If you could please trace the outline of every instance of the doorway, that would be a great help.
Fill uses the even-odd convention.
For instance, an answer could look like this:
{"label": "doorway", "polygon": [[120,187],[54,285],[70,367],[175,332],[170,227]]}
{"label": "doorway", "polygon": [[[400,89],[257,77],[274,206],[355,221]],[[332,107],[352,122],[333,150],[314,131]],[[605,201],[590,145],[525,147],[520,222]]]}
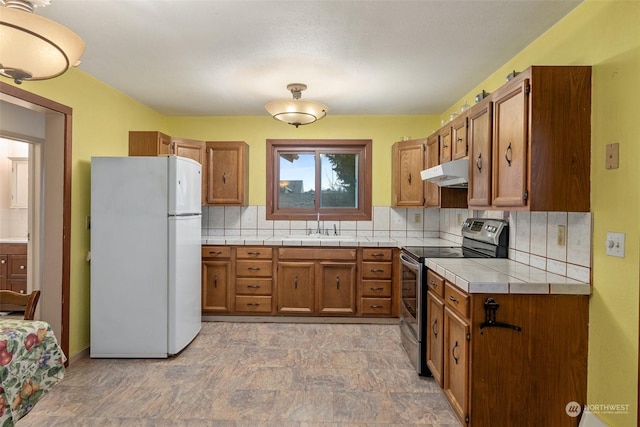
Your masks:
{"label": "doorway", "polygon": [[71,193],[71,137],[72,109],[66,106],[23,90],[0,81],[0,136],[16,140],[26,141],[41,140],[41,144],[32,144],[32,152],[41,151],[34,155],[34,165],[30,168],[41,174],[33,180],[34,194],[40,194],[34,206],[31,225],[32,241],[40,244],[32,246],[31,259],[37,273],[31,279],[35,286],[39,286],[42,293],[39,305],[40,318],[51,324],[65,354],[69,357],[69,321]]}

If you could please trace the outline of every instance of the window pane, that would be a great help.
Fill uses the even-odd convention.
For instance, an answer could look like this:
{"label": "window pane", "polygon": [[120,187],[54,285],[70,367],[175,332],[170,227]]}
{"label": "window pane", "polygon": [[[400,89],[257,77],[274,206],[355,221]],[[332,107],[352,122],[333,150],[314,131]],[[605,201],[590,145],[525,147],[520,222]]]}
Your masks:
{"label": "window pane", "polygon": [[314,200],[315,194],[315,157],[313,153],[308,154],[302,153],[280,153],[279,163],[280,177],[278,204],[278,208],[314,208],[315,204]]}
{"label": "window pane", "polygon": [[358,173],[357,167],[358,163],[358,154],[321,154],[321,187],[320,208],[357,208],[358,194],[357,195],[358,183],[357,181]]}

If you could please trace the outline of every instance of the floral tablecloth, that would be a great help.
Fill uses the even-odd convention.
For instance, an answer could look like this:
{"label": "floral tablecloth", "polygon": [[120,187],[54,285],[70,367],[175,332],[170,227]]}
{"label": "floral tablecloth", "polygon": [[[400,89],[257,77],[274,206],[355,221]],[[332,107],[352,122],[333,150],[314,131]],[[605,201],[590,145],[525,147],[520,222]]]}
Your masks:
{"label": "floral tablecloth", "polygon": [[15,319],[0,319],[0,427],[12,427],[14,423],[30,411],[39,400],[64,377],[66,357],[59,346],[51,326],[45,321],[30,321]]}

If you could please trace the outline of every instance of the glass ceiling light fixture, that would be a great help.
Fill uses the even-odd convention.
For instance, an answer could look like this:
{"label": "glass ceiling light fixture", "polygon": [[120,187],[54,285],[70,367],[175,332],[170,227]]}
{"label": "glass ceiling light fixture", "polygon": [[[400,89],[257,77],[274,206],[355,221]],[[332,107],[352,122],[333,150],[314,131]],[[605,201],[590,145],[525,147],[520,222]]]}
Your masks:
{"label": "glass ceiling light fixture", "polygon": [[34,7],[43,7],[50,4],[50,0],[0,0],[0,75],[14,80],[17,85],[23,81],[52,79],[59,76],[66,72],[70,66],[78,66],[80,57],[85,49],[85,43],[77,34],[62,25],[33,13]]}
{"label": "glass ceiling light fixture", "polygon": [[301,100],[301,92],[307,88],[306,84],[298,83],[292,83],[287,86],[287,90],[291,91],[293,98],[292,100],[280,100],[268,102],[265,106],[266,110],[276,119],[285,122],[298,128],[301,125],[305,125],[310,124],[325,117],[329,109],[326,105],[313,101],[305,101]]}

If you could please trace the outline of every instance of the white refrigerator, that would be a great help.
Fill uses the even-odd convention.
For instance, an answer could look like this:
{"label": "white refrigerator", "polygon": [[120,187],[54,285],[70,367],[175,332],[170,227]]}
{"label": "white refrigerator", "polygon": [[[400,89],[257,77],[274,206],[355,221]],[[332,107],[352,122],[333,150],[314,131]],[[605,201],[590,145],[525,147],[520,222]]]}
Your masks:
{"label": "white refrigerator", "polygon": [[199,334],[201,323],[201,165],[193,160],[175,156],[161,157],[92,157],[91,164],[90,264],[91,268],[90,293],[90,315],[91,321],[90,356],[96,358],[164,358],[179,353]]}

